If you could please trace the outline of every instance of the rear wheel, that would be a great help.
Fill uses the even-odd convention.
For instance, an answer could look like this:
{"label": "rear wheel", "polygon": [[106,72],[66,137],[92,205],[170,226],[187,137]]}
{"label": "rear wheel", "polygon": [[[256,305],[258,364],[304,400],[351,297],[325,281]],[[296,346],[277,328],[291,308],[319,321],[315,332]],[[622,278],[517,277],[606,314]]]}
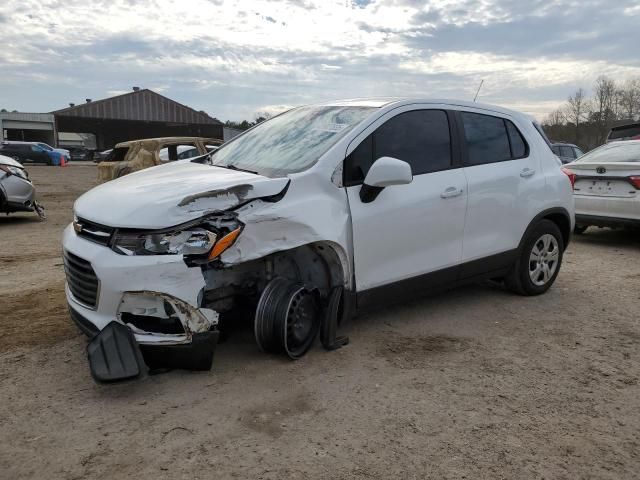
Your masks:
{"label": "rear wheel", "polygon": [[542,220],[528,233],[521,250],[520,255],[505,279],[505,283],[508,289],[522,295],[538,295],[547,291],[554,282],[559,272],[562,260],[564,248],[564,243],[562,235],[557,225],[549,220]]}

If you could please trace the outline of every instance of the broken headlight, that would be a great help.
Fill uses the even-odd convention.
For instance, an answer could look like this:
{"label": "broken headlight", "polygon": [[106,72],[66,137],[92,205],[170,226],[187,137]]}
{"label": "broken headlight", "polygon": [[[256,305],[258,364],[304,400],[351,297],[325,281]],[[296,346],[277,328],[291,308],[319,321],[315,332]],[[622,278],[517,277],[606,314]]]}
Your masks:
{"label": "broken headlight", "polygon": [[5,172],[8,175],[14,175],[19,177],[25,180],[30,181],[28,174],[25,170],[14,166],[8,165],[0,165],[0,170]]}
{"label": "broken headlight", "polygon": [[175,254],[192,255],[207,255],[213,248],[216,242],[217,238],[216,234],[205,229],[199,228],[176,232],[158,233],[150,233],[146,234],[136,233],[118,232],[115,236],[113,243],[113,248],[116,252],[127,255],[171,255]]}

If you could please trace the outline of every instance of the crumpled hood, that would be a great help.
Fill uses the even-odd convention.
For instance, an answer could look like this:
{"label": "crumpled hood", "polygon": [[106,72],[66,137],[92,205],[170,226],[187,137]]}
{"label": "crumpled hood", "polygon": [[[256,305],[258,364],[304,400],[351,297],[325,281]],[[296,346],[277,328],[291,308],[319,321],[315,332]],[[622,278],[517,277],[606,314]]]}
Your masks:
{"label": "crumpled hood", "polygon": [[104,225],[115,227],[150,229],[170,227],[199,218],[209,212],[229,209],[249,200],[279,194],[289,182],[288,178],[270,178],[250,173],[186,161],[172,163],[139,171],[97,186],[77,199],[74,206],[75,213],[78,217]]}

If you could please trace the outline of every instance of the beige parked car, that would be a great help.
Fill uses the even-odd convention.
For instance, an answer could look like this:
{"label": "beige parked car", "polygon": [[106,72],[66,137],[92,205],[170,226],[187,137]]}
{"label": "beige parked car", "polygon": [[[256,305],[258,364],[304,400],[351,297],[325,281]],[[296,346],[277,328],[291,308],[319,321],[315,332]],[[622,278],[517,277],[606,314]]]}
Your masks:
{"label": "beige parked car", "polygon": [[117,144],[107,159],[98,165],[98,182],[102,183],[125,175],[140,170],[172,161],[191,158],[203,155],[216,149],[222,144],[222,140],[210,138],[194,137],[165,137],[159,138],[133,140]]}

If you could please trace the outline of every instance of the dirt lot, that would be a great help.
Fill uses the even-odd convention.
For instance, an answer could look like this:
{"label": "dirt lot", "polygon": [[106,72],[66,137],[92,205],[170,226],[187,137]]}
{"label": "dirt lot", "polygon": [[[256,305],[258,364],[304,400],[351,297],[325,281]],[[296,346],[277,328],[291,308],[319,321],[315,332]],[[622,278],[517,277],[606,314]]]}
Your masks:
{"label": "dirt lot", "polygon": [[522,298],[491,286],[473,286],[389,309],[355,320],[346,329],[352,344],[334,353],[317,347],[297,363],[259,353],[248,330],[219,345],[213,370],[199,373],[176,371],[150,377],[140,382],[108,387],[93,384],[85,361],[85,340],[67,320],[59,237],[70,219],[73,200],[92,185],[96,167],[73,165],[68,168],[30,167],[49,217],[44,224],[27,214],[0,218],[0,402],[0,478],[230,478],[470,478],[567,478],[637,478],[640,471],[640,234],[593,229],[570,245],[557,283],[544,297]]}

